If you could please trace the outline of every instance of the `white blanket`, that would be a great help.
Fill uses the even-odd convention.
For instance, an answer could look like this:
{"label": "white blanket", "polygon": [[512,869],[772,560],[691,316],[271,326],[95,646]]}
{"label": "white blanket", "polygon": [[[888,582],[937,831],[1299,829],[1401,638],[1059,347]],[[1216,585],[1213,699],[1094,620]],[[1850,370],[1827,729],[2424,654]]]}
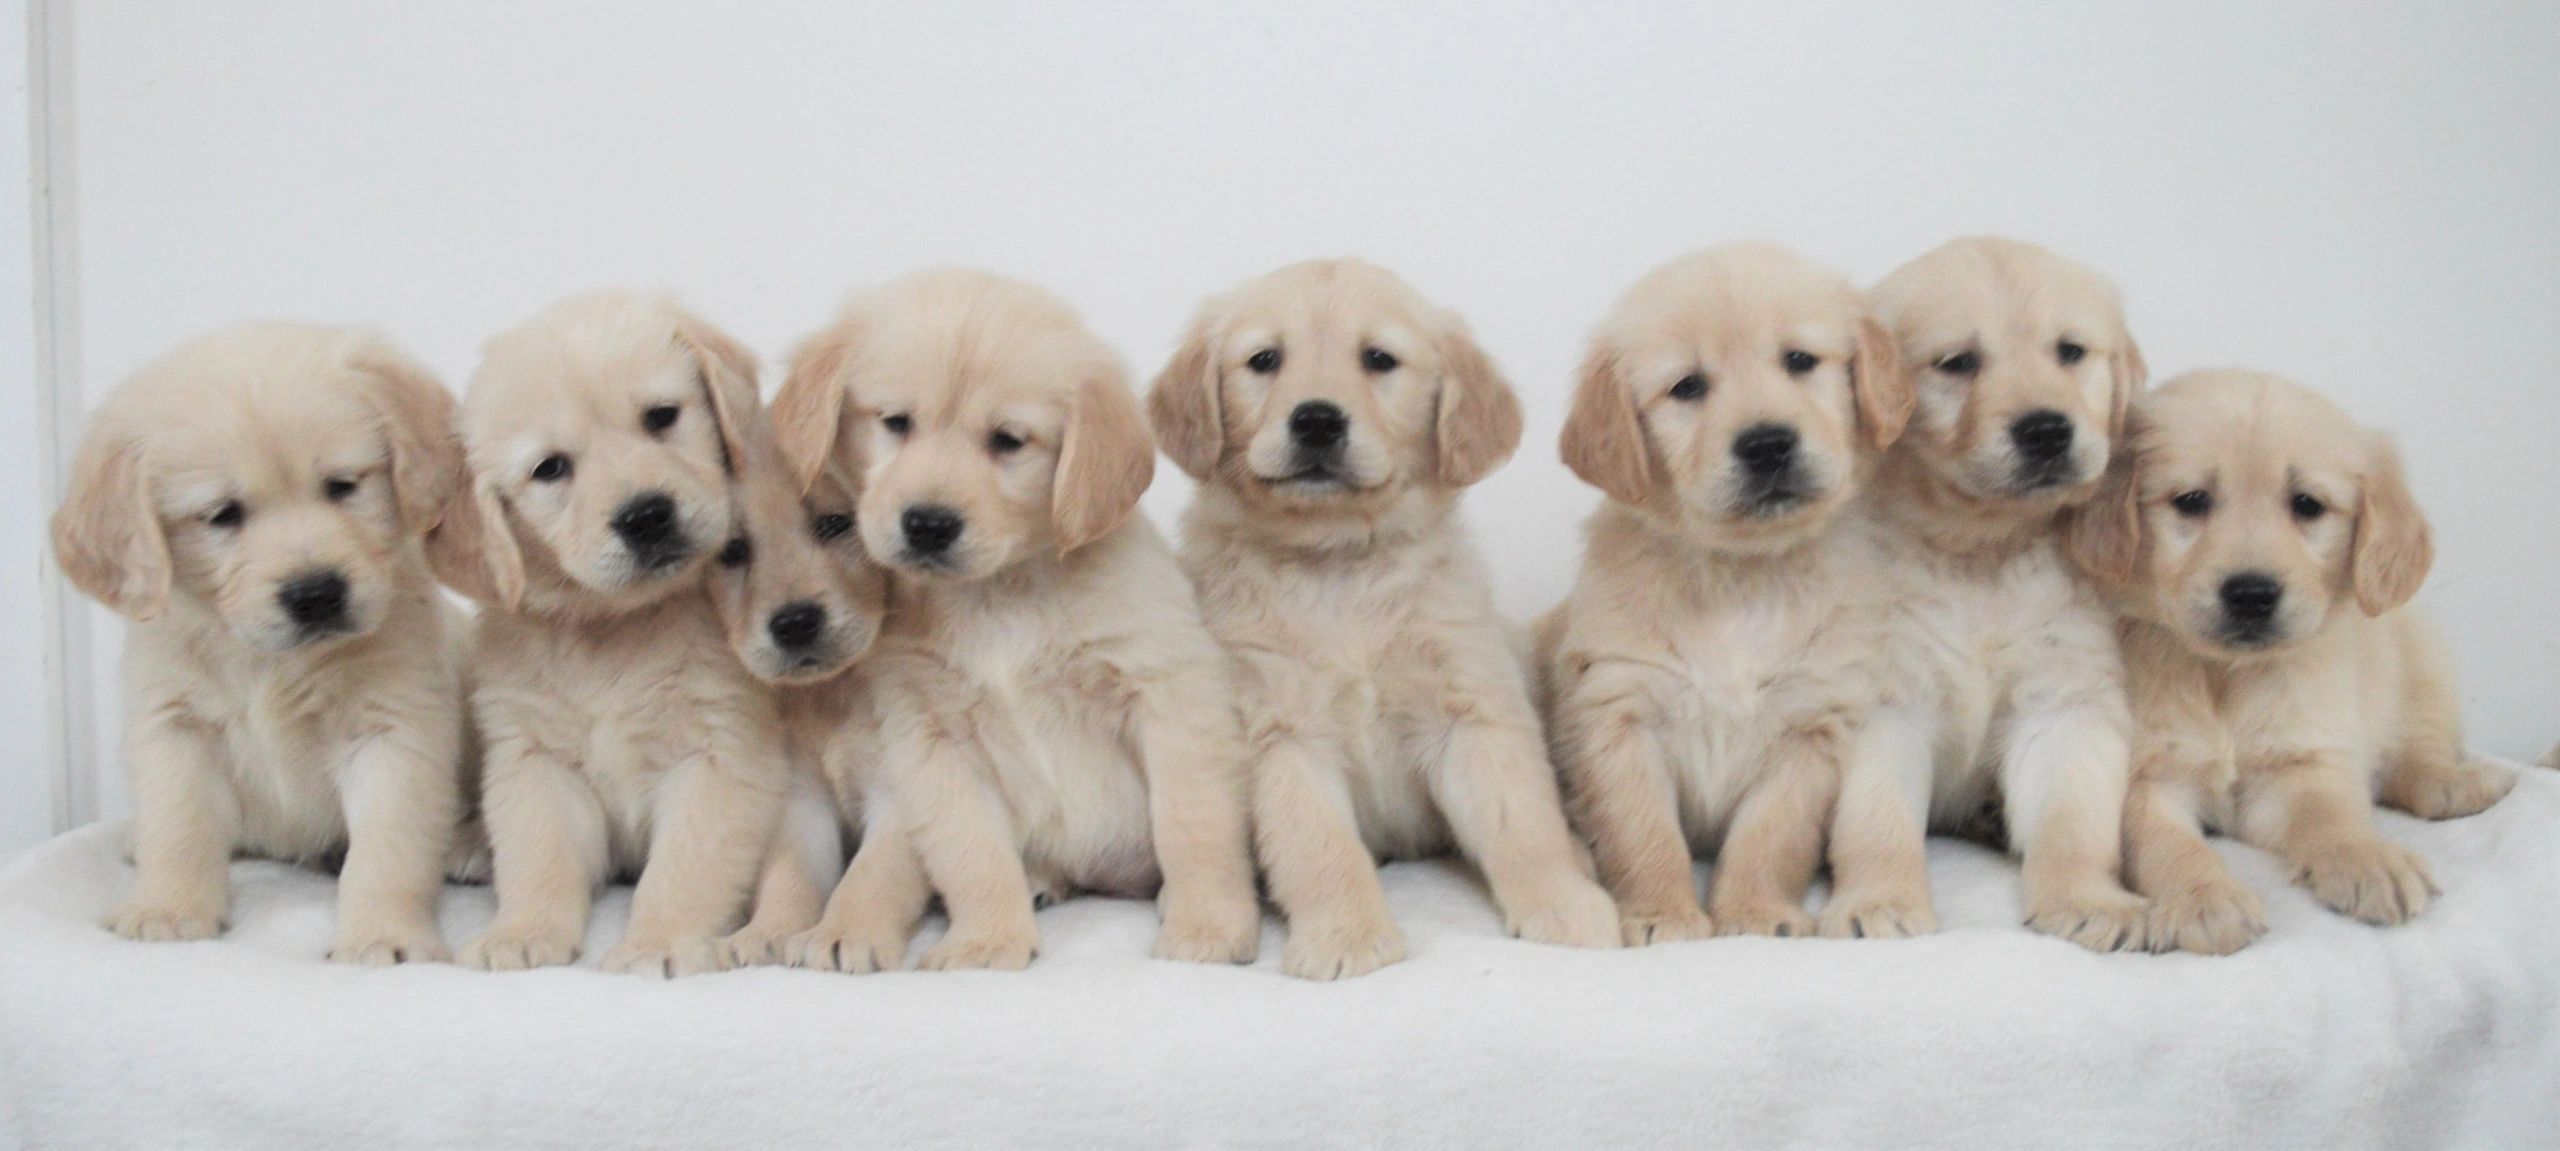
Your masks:
{"label": "white blanket", "polygon": [[[2534,770],[2498,809],[2446,825],[2384,815],[2386,833],[2429,856],[2446,895],[2414,926],[2379,931],[2328,914],[2291,886],[2271,856],[2224,844],[2238,875],[2268,895],[2271,933],[2236,957],[2098,956],[2020,929],[2016,869],[2002,856],[1961,843],[1932,843],[1932,877],[1946,932],[1916,941],[1723,940],[1617,953],[1581,953],[1506,940],[1478,882],[1446,863],[1390,867],[1387,892],[1412,944],[1410,961],[1359,981],[1317,986],[1278,975],[1276,926],[1252,969],[1217,969],[1147,960],[1155,916],[1147,904],[1084,898],[1040,914],[1044,952],[1029,973],[839,975],[761,969],[664,983],[577,969],[493,976],[440,965],[365,971],[323,963],[334,898],[329,877],[269,863],[235,865],[235,928],[219,942],[145,945],[116,939],[95,924],[130,881],[116,825],[86,828],[29,853],[0,875],[0,1143],[37,1147],[962,1146],[1788,1144],[1806,1146],[2524,1147],[2560,1145],[2560,777]],[[446,903],[444,929],[460,940],[490,917],[487,889],[456,889]],[[616,938],[629,902],[619,890],[601,904],[587,954]]]}

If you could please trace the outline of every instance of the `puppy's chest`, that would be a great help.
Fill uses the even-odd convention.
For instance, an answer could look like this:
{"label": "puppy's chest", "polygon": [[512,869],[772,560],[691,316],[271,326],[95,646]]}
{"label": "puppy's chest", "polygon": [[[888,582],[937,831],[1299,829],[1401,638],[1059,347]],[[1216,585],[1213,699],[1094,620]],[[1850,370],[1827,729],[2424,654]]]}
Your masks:
{"label": "puppy's chest", "polygon": [[1690,724],[1728,726],[1783,719],[1836,693],[1848,670],[1833,631],[1849,626],[1842,605],[1830,600],[1788,596],[1773,596],[1701,606],[1664,632],[1671,646],[1676,680],[1666,687],[1665,712]]}
{"label": "puppy's chest", "polygon": [[509,681],[484,683],[482,693],[503,705],[498,721],[510,724],[544,750],[580,766],[593,775],[655,774],[710,750],[713,732],[745,722],[744,705],[753,692],[713,629],[681,613],[669,613],[626,629],[563,630],[536,637],[517,653]]}
{"label": "puppy's chest", "polygon": [[1402,565],[1383,565],[1349,571],[1284,567],[1237,598],[1220,626],[1221,639],[1285,670],[1270,678],[1310,697],[1276,702],[1342,712],[1365,721],[1432,709],[1444,633],[1457,625],[1425,614],[1426,596],[1464,589],[1426,587],[1431,573]]}

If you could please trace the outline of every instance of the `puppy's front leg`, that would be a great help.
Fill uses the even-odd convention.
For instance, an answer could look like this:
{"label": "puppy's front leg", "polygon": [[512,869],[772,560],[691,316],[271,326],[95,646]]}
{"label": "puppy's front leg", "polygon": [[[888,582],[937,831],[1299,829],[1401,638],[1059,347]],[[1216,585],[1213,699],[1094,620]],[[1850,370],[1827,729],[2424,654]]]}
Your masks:
{"label": "puppy's front leg", "polygon": [[749,966],[787,962],[786,941],[817,923],[829,893],[843,873],[841,826],[833,799],[823,784],[803,775],[795,779],[780,824],[772,838],[752,897],[752,910],[747,924],[722,942],[733,966]]}
{"label": "puppy's front leg", "polygon": [[1770,751],[1764,776],[1742,801],[1719,855],[1712,892],[1712,914],[1722,933],[1810,937],[1817,926],[1802,904],[1823,854],[1824,838],[1839,792],[1847,734],[1831,724],[1817,724],[1783,735]]}
{"label": "puppy's front leg", "polygon": [[339,920],[329,959],[371,965],[445,960],[450,954],[436,923],[436,911],[460,806],[457,780],[460,731],[436,732],[390,730],[366,740],[354,752],[339,781],[350,839],[340,878]]}
{"label": "puppy's front leg", "polygon": [[1937,931],[1928,877],[1926,839],[1933,778],[1932,730],[1922,711],[1894,706],[1871,714],[1856,732],[1832,823],[1829,852],[1834,889],[1818,921],[1822,935],[1836,938],[1900,938]]}
{"label": "puppy's front leg", "polygon": [[210,733],[172,722],[129,726],[128,742],[135,813],[133,825],[136,883],[126,901],[108,916],[104,924],[124,937],[146,941],[198,940],[217,936],[227,924],[228,864],[238,839],[239,806]]}
{"label": "puppy's front leg", "polygon": [[1192,962],[1248,963],[1256,956],[1260,939],[1261,915],[1250,848],[1241,736],[1225,678],[1205,673],[1196,678],[1179,677],[1142,684],[1137,704],[1139,750],[1148,787],[1152,831],[1163,879],[1159,902],[1162,925],[1152,952],[1158,957]]}
{"label": "puppy's front leg", "polygon": [[933,893],[913,844],[892,810],[875,803],[870,809],[862,842],[817,925],[789,939],[783,950],[791,966],[856,974],[893,970],[902,965],[916,925],[928,907]]}
{"label": "puppy's front leg", "polygon": [[1504,724],[1473,718],[1457,720],[1428,782],[1464,853],[1482,868],[1511,933],[1532,941],[1593,948],[1619,947],[1621,932],[1615,903],[1585,872],[1563,815],[1554,772],[1531,722]]}
{"label": "puppy's front leg", "polygon": [[608,840],[603,811],[592,789],[576,771],[537,753],[498,745],[491,749],[483,797],[483,820],[491,841],[498,914],[489,927],[461,949],[461,963],[488,970],[520,970],[571,963],[579,956],[595,887],[606,877]]}
{"label": "puppy's front leg", "polygon": [[1590,839],[1603,882],[1617,903],[1623,943],[1628,946],[1709,938],[1716,932],[1696,893],[1693,858],[1677,813],[1678,800],[1671,766],[1662,749],[1640,689],[1632,684],[1613,684],[1611,669],[1598,665],[1584,675],[1571,696],[1560,706],[1557,722],[1570,761],[1573,802]]}
{"label": "puppy's front leg", "polygon": [[2245,841],[2280,855],[2295,867],[2295,879],[2331,908],[2373,925],[2396,925],[2422,913],[2438,890],[2423,857],[2381,838],[2371,821],[2372,805],[2365,782],[2342,750],[2303,749],[2242,764],[2240,772],[2240,834]]}
{"label": "puppy's front leg", "polygon": [[1388,909],[1374,857],[1362,841],[1341,775],[1301,740],[1284,736],[1273,740],[1254,770],[1254,820],[1259,852],[1269,876],[1273,896],[1287,920],[1288,935],[1282,962],[1284,972],[1300,978],[1323,980],[1356,977],[1404,959],[1406,944]]}
{"label": "puppy's front leg", "polygon": [[2128,794],[2125,818],[2125,845],[2128,876],[2136,892],[2152,901],[2145,933],[2150,948],[2157,951],[2179,950],[2216,955],[2232,954],[2265,931],[2264,910],[2258,898],[2238,881],[2204,838],[2197,812],[2199,798],[2192,773],[2164,766],[2144,768]]}
{"label": "puppy's front leg", "polygon": [[2147,903],[2121,885],[2123,813],[2129,781],[2127,725],[2120,712],[2100,706],[2078,704],[2020,715],[2014,721],[2000,775],[2011,844],[2021,857],[2022,887],[2028,927],[2101,952],[2142,946]]}
{"label": "puppy's front leg", "polygon": [[919,967],[929,970],[984,968],[1018,970],[1027,966],[1037,951],[1038,932],[1029,880],[1002,800],[954,738],[928,738],[919,769],[901,779],[913,792],[910,834],[929,881],[940,894],[951,919],[948,933],[921,957]]}
{"label": "puppy's front leg", "polygon": [[720,937],[735,926],[775,832],[782,803],[776,781],[758,772],[778,760],[754,752],[716,751],[680,765],[664,783],[653,806],[655,828],[647,860],[634,893],[630,923],[624,937],[599,961],[604,970],[674,977],[726,969],[728,959]]}

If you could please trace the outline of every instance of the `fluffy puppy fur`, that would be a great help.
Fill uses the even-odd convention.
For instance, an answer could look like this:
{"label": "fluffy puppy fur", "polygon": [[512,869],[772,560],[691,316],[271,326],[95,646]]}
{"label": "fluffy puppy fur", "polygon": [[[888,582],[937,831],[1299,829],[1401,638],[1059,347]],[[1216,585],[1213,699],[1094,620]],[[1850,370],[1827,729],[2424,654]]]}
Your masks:
{"label": "fluffy puppy fur", "polygon": [[423,368],[381,340],[356,330],[269,322],[234,328],[182,344],[109,393],[92,418],[73,464],[69,494],[51,523],[57,556],[71,582],[133,622],[123,660],[126,750],[134,804],[135,891],[107,922],[117,933],[143,940],[206,939],[222,930],[228,907],[227,862],[236,852],[303,863],[344,859],[332,959],[373,964],[446,957],[434,918],[445,859],[461,808],[459,774],[464,741],[462,619],[440,596],[419,546],[461,478],[449,392]]}
{"label": "fluffy puppy fur", "polygon": [[846,834],[863,826],[862,789],[876,773],[877,751],[868,685],[855,668],[876,637],[886,608],[886,574],[869,561],[854,530],[855,492],[840,470],[825,469],[804,497],[761,412],[753,420],[732,484],[737,524],[713,564],[706,587],[732,651],[747,670],[775,691],[792,781],[785,811],[766,855],[747,924],[727,940],[729,962],[742,965],[775,963],[788,957],[790,938],[818,923],[823,905],[845,871]]}
{"label": "fluffy puppy fur", "polygon": [[1863,505],[1880,526],[1893,609],[1886,644],[1898,695],[1863,727],[1835,817],[1831,858],[1836,888],[1821,925],[1829,935],[1897,935],[1935,929],[1927,884],[1924,837],[1927,827],[1965,828],[1988,806],[2000,812],[2009,847],[2022,856],[2022,892],[2028,926],[2103,951],[2142,943],[2144,903],[2119,881],[2130,724],[2112,612],[2071,570],[2058,548],[2058,516],[2093,495],[2145,370],[2112,287],[2087,269],[2027,243],[1978,237],[1955,241],[1905,264],[1872,290],[1872,302],[1900,345],[1918,398],[1910,428],[1881,464]]}
{"label": "fluffy puppy fur", "polygon": [[1120,364],[1064,303],[1037,288],[974,271],[924,272],[856,298],[838,320],[803,344],[775,408],[787,451],[807,483],[828,460],[861,474],[859,532],[870,555],[890,570],[895,604],[872,658],[892,822],[909,830],[917,857],[952,918],[949,933],[920,959],[925,968],[1024,967],[1037,949],[1033,888],[1161,895],[1160,957],[1240,963],[1255,955],[1260,929],[1241,788],[1242,752],[1223,657],[1201,623],[1194,594],[1160,536],[1134,509],[1152,477],[1154,450]]}
{"label": "fluffy puppy fur", "polygon": [[2137,731],[2134,788],[2125,815],[2127,861],[2135,888],[2153,899],[2153,946],[2227,954],[2264,930],[2260,906],[2200,837],[2208,826],[2280,855],[2324,905],[2373,924],[2397,924],[2423,911],[2435,889],[2423,858],[2380,837],[2370,819],[2374,801],[2433,820],[2471,814],[2493,805],[2514,783],[2507,770],[2465,756],[2451,662],[2422,612],[2408,606],[2432,563],[2431,539],[2391,443],[2309,389],[2268,374],[2228,369],[2186,374],[2136,402],[2128,453],[2068,532],[2070,551],[2118,600]]}
{"label": "fluffy puppy fur", "polygon": [[1589,877],[1567,827],[1523,670],[1493,605],[1489,579],[1456,516],[1459,495],[1510,457],[1522,428],[1517,401],[1459,318],[1422,300],[1390,272],[1354,260],[1293,264],[1205,303],[1148,397],[1153,424],[1170,457],[1203,485],[1186,518],[1182,561],[1198,585],[1207,622],[1232,657],[1253,762],[1254,812],[1261,858],[1290,929],[1283,968],[1309,979],[1357,975],[1402,958],[1405,945],[1386,908],[1374,857],[1410,858],[1458,848],[1482,868],[1512,934],[1544,942],[1607,947],[1617,939],[1611,902]]}
{"label": "fluffy puppy fur", "polygon": [[732,929],[765,852],[788,779],[772,695],[733,657],[703,582],[704,567],[732,534],[732,464],[750,457],[756,362],[730,339],[662,297],[609,292],[568,298],[488,341],[463,406],[463,429],[472,478],[430,540],[430,555],[446,582],[482,603],[473,707],[486,748],[483,817],[493,847],[499,915],[462,953],[465,963],[498,970],[568,963],[578,955],[596,886],[618,876],[638,876],[629,929],[601,961],[606,969],[678,976],[725,966],[720,937]]}
{"label": "fluffy puppy fur", "polygon": [[[1561,443],[1567,464],[1611,498],[1591,519],[1582,571],[1571,597],[1540,622],[1537,639],[1557,759],[1631,945],[1727,933],[1812,934],[1816,923],[1802,905],[1817,868],[1855,726],[1882,696],[1875,550],[1863,524],[1841,516],[1877,455],[1898,438],[1913,403],[1897,349],[1846,278],[1771,245],[1736,245],[1700,252],[1653,271],[1627,291],[1591,341]],[[1709,918],[1694,892],[1692,852],[1719,852]]]}

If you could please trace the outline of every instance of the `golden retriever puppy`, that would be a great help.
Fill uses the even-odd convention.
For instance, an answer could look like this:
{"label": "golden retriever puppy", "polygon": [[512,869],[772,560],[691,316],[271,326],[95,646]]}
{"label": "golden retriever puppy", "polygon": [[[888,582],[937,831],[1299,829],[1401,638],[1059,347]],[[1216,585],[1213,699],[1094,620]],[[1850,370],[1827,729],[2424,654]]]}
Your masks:
{"label": "golden retriever puppy", "polygon": [[2422,612],[2408,606],[2432,563],[2430,536],[2389,440],[2358,426],[2332,402],[2293,382],[2256,372],[2223,369],[2183,375],[2136,402],[2128,458],[2117,462],[2100,497],[2075,516],[2067,537],[2073,556],[2117,596],[2137,728],[2135,782],[2125,815],[2127,866],[2136,889],[2153,899],[2152,945],[2212,953],[2235,951],[2264,929],[2259,900],[2234,880],[2200,835],[2209,826],[2279,855],[2323,904],[2369,923],[2397,924],[2424,911],[2435,888],[2423,858],[2379,836],[2370,817],[2375,801],[2431,820],[2470,815],[2493,805],[2514,783],[2509,771],[2465,756],[2451,662]]}
{"label": "golden retriever puppy", "polygon": [[493,848],[498,916],[463,952],[464,962],[494,970],[568,963],[578,955],[596,886],[618,876],[638,876],[628,930],[601,961],[605,969],[672,976],[716,969],[778,819],[789,775],[772,694],[732,657],[702,576],[733,531],[731,476],[736,461],[751,459],[756,363],[740,346],[665,298],[612,291],[564,299],[488,342],[463,405],[463,427],[472,478],[430,540],[430,555],[446,582],[482,603],[473,707],[485,747],[482,816]]}
{"label": "golden retriever puppy", "polygon": [[1160,896],[1159,957],[1241,963],[1255,955],[1260,927],[1241,786],[1242,751],[1225,665],[1170,550],[1135,508],[1153,475],[1154,449],[1120,363],[1065,304],[1040,289],[980,272],[923,272],[863,295],[799,350],[776,406],[786,453],[809,477],[830,460],[861,475],[858,530],[870,555],[890,570],[895,605],[865,672],[878,695],[891,822],[908,830],[916,856],[951,917],[950,932],[920,959],[927,969],[1025,966],[1037,950],[1033,887]]}
{"label": "golden retriever puppy", "polygon": [[1894,936],[1935,929],[1924,861],[1927,828],[1962,829],[1993,806],[2021,863],[2027,925],[2101,951],[2142,944],[2145,903],[2121,884],[2121,819],[2128,778],[2130,723],[2112,611],[2073,571],[2058,548],[2060,515],[2093,495],[2145,370],[2112,287],[2086,268],[2024,242],[1978,237],[1955,241],[1905,264],[1871,291],[1872,302],[1901,347],[1917,398],[1910,428],[1881,463],[1863,505],[1881,531],[1893,610],[1886,647],[1898,696],[1863,726],[1835,816],[1831,855],[1836,889],[1821,921],[1827,935]]}
{"label": "golden retriever puppy", "polygon": [[[1590,520],[1582,572],[1570,597],[1538,625],[1538,645],[1558,762],[1631,946],[1726,933],[1812,935],[1817,924],[1804,910],[1857,724],[1882,696],[1874,549],[1862,522],[1842,515],[1878,454],[1898,438],[1913,403],[1898,351],[1847,278],[1771,245],[1712,248],[1659,267],[1628,290],[1592,340],[1561,442],[1567,464],[1611,498]],[[1699,909],[1691,853],[1718,852],[1710,917]]]}
{"label": "golden retriever puppy", "polygon": [[304,863],[343,859],[332,959],[373,964],[446,958],[435,920],[445,859],[462,807],[464,621],[439,593],[420,546],[462,475],[449,392],[412,359],[367,333],[300,323],[241,325],[182,344],[109,393],[90,420],[52,529],[58,560],[74,584],[133,622],[122,663],[137,886],[107,925],[136,940],[189,940],[217,935],[228,913],[227,862],[237,853]]}
{"label": "golden retriever puppy", "polygon": [[[856,495],[840,469],[823,469],[805,497],[761,416],[733,481],[738,524],[716,559],[707,585],[732,650],[750,672],[775,690],[793,779],[784,814],[766,857],[747,924],[727,940],[729,961],[743,966],[789,959],[791,938],[817,925],[829,895],[845,872],[846,834],[864,827],[863,798],[878,776],[877,722],[858,662],[871,647],[886,609],[886,575],[864,552],[855,530]],[[891,855],[903,862],[905,923],[909,928],[929,894],[902,841]],[[875,852],[893,840],[886,833],[864,847]],[[901,955],[907,938],[902,932],[895,943]]]}
{"label": "golden retriever puppy", "polygon": [[1522,429],[1517,400],[1458,317],[1423,300],[1388,271],[1354,260],[1293,264],[1206,302],[1149,395],[1150,417],[1170,457],[1203,485],[1186,518],[1182,558],[1198,587],[1209,626],[1231,655],[1250,747],[1257,842],[1276,902],[1290,922],[1283,968],[1308,979],[1356,976],[1402,958],[1405,944],[1385,905],[1375,857],[1412,858],[1458,848],[1483,870],[1511,933],[1533,940],[1583,946],[1615,944],[1614,908],[1588,875],[1566,823],[1522,666],[1494,605],[1488,574],[1457,518],[1460,494],[1510,458]]}

